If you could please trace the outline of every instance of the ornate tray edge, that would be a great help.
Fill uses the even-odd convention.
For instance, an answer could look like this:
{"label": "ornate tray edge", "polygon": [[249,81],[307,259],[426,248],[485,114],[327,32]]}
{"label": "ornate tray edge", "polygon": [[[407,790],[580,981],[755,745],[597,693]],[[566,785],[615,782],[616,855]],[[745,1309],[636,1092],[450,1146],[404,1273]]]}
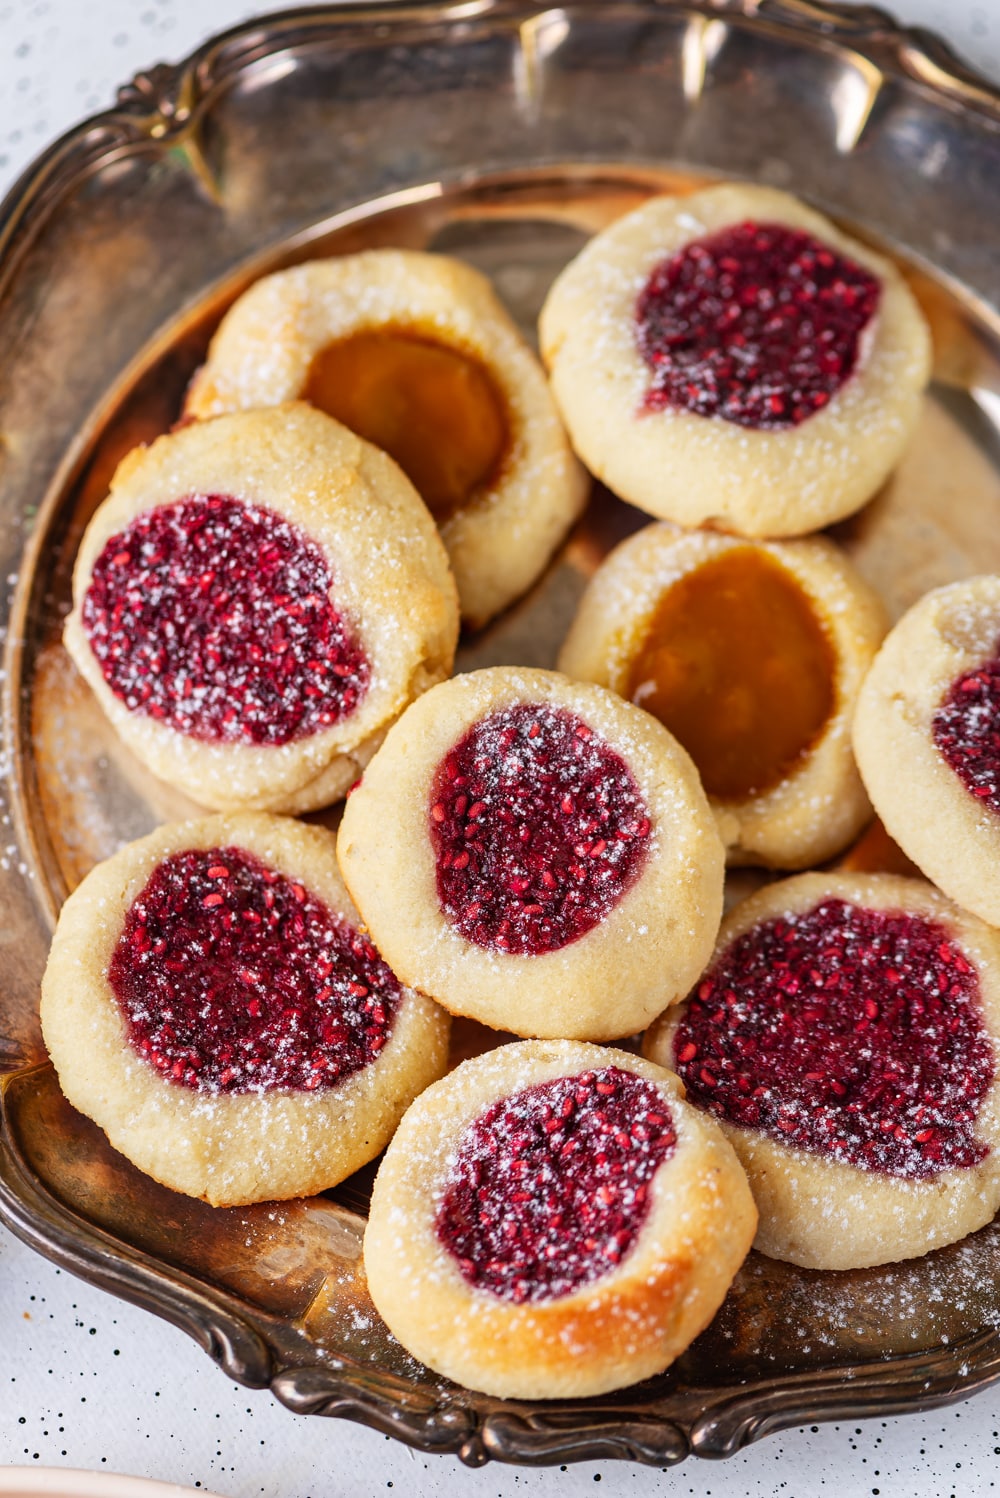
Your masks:
{"label": "ornate tray edge", "polygon": [[851,49],[882,70],[925,86],[929,91],[965,110],[972,109],[1000,124],[1000,89],[967,65],[942,38],[922,27],[905,27],[880,6],[840,4],[832,0],[722,0],[716,11],[750,15],[797,30],[817,31],[833,43]]}
{"label": "ornate tray edge", "polygon": [[[626,1418],[614,1406],[578,1412],[502,1405],[480,1412],[442,1389],[441,1398],[399,1392],[391,1379],[343,1359],[326,1365],[275,1368],[265,1320],[179,1272],[168,1272],[77,1216],[41,1188],[21,1162],[4,1115],[0,1078],[0,1221],[34,1250],[91,1283],[155,1313],[190,1334],[233,1380],[251,1387],[268,1387],[292,1411],[349,1418],[428,1452],[457,1454],[470,1467],[492,1460],[531,1465],[618,1458],[663,1467],[689,1456],[725,1457],[768,1434],[804,1423],[926,1410],[953,1403],[1000,1381],[1000,1328],[986,1328],[952,1347],[943,1364],[939,1351],[799,1375],[791,1389],[777,1380],[757,1381],[743,1389],[694,1389],[676,1397],[680,1416],[660,1415],[653,1405],[647,1418]],[[66,194],[101,164],[133,151],[161,152],[193,138],[213,92],[265,56],[336,26],[345,35],[374,26],[491,20],[516,26],[545,7],[519,0],[442,0],[435,5],[383,0],[379,3],[306,7],[262,16],[215,36],[178,64],[158,64],[119,89],[115,106],[86,119],[55,141],[20,177],[0,204],[0,297],[23,254]],[[938,101],[984,116],[1000,128],[1000,90],[965,65],[943,40],[922,28],[903,27],[881,8],[805,0],[626,0],[634,9],[690,17],[742,20],[772,32],[808,33],[816,43],[860,55],[879,72],[926,88]]]}
{"label": "ornate tray edge", "polygon": [[254,1326],[250,1318],[227,1305],[227,1297],[176,1271],[168,1274],[135,1249],[126,1246],[65,1207],[36,1181],[17,1150],[4,1105],[4,1079],[0,1079],[0,1221],[25,1243],[61,1267],[111,1293],[151,1311],[188,1333],[234,1381],[253,1387],[267,1386],[274,1367],[265,1329]]}
{"label": "ornate tray edge", "polygon": [[[537,1466],[576,1461],[625,1460],[661,1468],[677,1464],[690,1455],[719,1459],[790,1426],[849,1418],[914,1412],[949,1405],[1000,1381],[1000,1338],[994,1328],[981,1331],[950,1348],[944,1368],[938,1350],[916,1352],[902,1360],[845,1365],[799,1376],[793,1388],[776,1379],[753,1382],[743,1390],[694,1388],[675,1396],[676,1412],[668,1417],[652,1404],[645,1418],[596,1401],[583,1412],[553,1405],[530,1408],[489,1399],[481,1410],[465,1402],[464,1391],[443,1386],[439,1397],[401,1386],[399,1380],[345,1359],[332,1358],[324,1365],[276,1367],[265,1317],[230,1302],[231,1298],[177,1272],[169,1273],[76,1215],[32,1180],[5,1127],[0,1134],[0,1219],[21,1240],[59,1266],[114,1295],[162,1317],[192,1337],[231,1379],[250,1388],[266,1388],[293,1413],[347,1418],[429,1453],[454,1455],[471,1468],[492,1461]],[[884,1386],[892,1373],[891,1398]]]}
{"label": "ornate tray edge", "polygon": [[[374,25],[491,19],[515,25],[539,12],[540,6],[520,0],[442,0],[437,4],[415,5],[405,0],[383,0],[373,4],[316,6],[266,15],[217,35],[177,64],[158,64],[121,87],[114,107],[89,117],[60,137],[22,174],[0,204],[0,295],[21,254],[64,196],[102,162],[136,149],[162,151],[190,140],[197,129],[199,115],[214,90],[278,47],[304,41],[310,33],[334,26],[348,32]],[[952,106],[982,114],[1000,127],[1000,90],[967,66],[941,38],[920,27],[904,27],[880,7],[843,5],[830,0],[629,0],[636,8],[694,16],[741,19],[779,30],[809,33],[834,47],[844,47],[861,56],[884,76],[891,74],[922,86]]]}
{"label": "ornate tray edge", "polygon": [[[886,1399],[884,1384],[888,1364],[876,1362],[816,1371],[788,1389],[777,1380],[748,1384],[746,1391],[693,1389],[677,1397],[680,1415],[659,1415],[654,1405],[645,1417],[597,1406],[571,1423],[557,1405],[525,1412],[516,1406],[498,1406],[480,1418],[455,1401],[417,1412],[390,1404],[353,1372],[322,1368],[285,1369],[272,1380],[272,1393],[295,1413],[351,1418],[425,1450],[452,1452],[473,1468],[490,1461],[537,1466],[579,1461],[624,1460],[662,1468],[678,1464],[690,1455],[715,1459],[731,1456],[747,1445],[788,1427],[851,1418],[912,1413],[953,1404],[1000,1380],[1000,1338],[992,1330],[974,1335],[950,1351],[951,1382],[942,1383],[939,1353],[915,1353],[893,1364],[897,1378],[893,1398]],[[977,1375],[972,1381],[964,1371],[975,1358]]]}
{"label": "ornate tray edge", "polygon": [[276,1363],[265,1315],[177,1270],[169,1271],[74,1213],[35,1180],[18,1150],[4,1110],[4,1079],[0,1079],[0,1221],[28,1246],[89,1283],[157,1315],[189,1334],[233,1381],[255,1389],[267,1388],[293,1413],[350,1419],[426,1452],[455,1455],[473,1468],[491,1461],[537,1466],[575,1461],[624,1460],[657,1467],[676,1465],[690,1455],[720,1459],[787,1427],[844,1419],[918,1412],[955,1403],[1000,1381],[1000,1328],[984,1328],[950,1347],[944,1360],[939,1349],[919,1350],[902,1359],[848,1364],[798,1374],[792,1387],[779,1378],[754,1381],[743,1389],[698,1387],[667,1396],[673,1408],[668,1415],[652,1403],[644,1417],[595,1400],[584,1407],[528,1406],[477,1396],[478,1409],[463,1390],[443,1384],[438,1395],[402,1384],[399,1378],[336,1356],[321,1364],[287,1367]]}

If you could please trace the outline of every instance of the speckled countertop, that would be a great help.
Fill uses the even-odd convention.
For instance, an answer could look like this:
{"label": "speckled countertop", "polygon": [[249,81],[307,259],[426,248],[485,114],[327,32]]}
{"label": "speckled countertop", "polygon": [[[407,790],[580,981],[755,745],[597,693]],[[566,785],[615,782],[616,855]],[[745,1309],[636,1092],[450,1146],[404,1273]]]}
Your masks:
{"label": "speckled countertop", "polygon": [[[1000,1480],[1000,1388],[936,1414],[803,1429],[773,1437],[718,1466],[693,1461],[665,1473],[607,1462],[544,1470],[490,1468],[471,1473],[452,1458],[427,1458],[353,1424],[295,1417],[266,1394],[236,1387],[182,1333],[54,1268],[0,1228],[0,1464],[79,1467],[152,1477],[248,1498],[254,1494],[332,1498],[397,1489],[408,1495],[556,1495],[577,1498],[600,1482],[618,1493],[801,1498],[828,1492],[840,1498],[931,1498],[988,1493]],[[81,116],[110,104],[116,85],[157,61],[178,59],[209,35],[254,13],[242,0],[0,0],[0,191],[4,191],[38,151]],[[898,18],[938,30],[983,71],[1000,80],[1000,0],[893,0]]]}

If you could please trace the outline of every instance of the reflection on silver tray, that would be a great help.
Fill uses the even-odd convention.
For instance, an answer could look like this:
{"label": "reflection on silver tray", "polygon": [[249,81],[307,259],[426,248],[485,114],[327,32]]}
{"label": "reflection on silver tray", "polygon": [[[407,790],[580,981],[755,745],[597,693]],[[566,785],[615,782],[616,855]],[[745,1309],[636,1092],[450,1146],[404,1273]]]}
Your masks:
{"label": "reflection on silver tray", "polygon": [[[0,621],[7,632],[1,787],[16,846],[0,858],[2,1132],[0,1136],[0,1219],[59,1264],[184,1326],[235,1379],[272,1390],[295,1411],[348,1415],[431,1451],[456,1452],[466,1461],[553,1462],[615,1456],[663,1465],[694,1453],[719,1456],[786,1424],[918,1408],[960,1397],[1000,1377],[1000,1229],[995,1226],[921,1261],[851,1274],[819,1275],[751,1256],[715,1323],[665,1376],[607,1399],[563,1404],[506,1403],[458,1389],[413,1363],[386,1332],[366,1297],[359,1257],[367,1186],[363,1173],[326,1199],[217,1212],[141,1178],[60,1096],[37,1033],[37,988],[58,903],[97,857],[189,806],[143,773],[111,738],[57,643],[76,543],[121,453],[167,427],[219,313],[256,274],[309,255],[388,243],[451,250],[485,269],[527,329],[552,276],[593,230],[650,192],[722,175],[769,181],[798,192],[902,256],[936,331],[937,380],[914,448],[885,492],[837,533],[897,613],[924,589],[948,578],[1000,566],[1000,259],[997,255],[1000,98],[926,35],[902,31],[875,9],[781,1],[593,0],[552,10],[512,0],[447,5],[366,5],[285,13],[229,32],[176,68],[157,68],[121,91],[118,107],[70,133],[38,162],[0,209],[0,554],[0,576],[18,575]],[[588,570],[640,516],[603,494],[541,586],[490,630],[464,645],[460,666],[517,660],[550,665]],[[877,865],[886,851],[870,838],[853,860]],[[458,1046],[475,1048],[476,1034],[459,1026]]]}

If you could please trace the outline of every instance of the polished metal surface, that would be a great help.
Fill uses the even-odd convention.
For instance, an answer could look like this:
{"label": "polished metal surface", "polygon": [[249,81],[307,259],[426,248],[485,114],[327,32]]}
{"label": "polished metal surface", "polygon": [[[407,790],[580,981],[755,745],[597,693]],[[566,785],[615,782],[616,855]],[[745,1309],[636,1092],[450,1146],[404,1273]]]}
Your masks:
{"label": "polished metal surface", "polygon": [[[368,1303],[359,1258],[367,1183],[357,1177],[328,1199],[218,1212],[141,1177],[62,1099],[39,1038],[36,995],[58,903],[98,857],[190,805],[151,779],[113,739],[58,643],[76,545],[120,455],[169,426],[221,310],[257,273],[299,258],[383,244],[448,249],[485,269],[528,331],[552,276],[594,230],[653,190],[683,190],[722,174],[771,182],[796,191],[899,255],[935,328],[936,381],[914,446],[885,492],[837,533],[897,613],[933,583],[1000,565],[1000,97],[927,35],[900,30],[879,10],[780,0],[741,4],[603,0],[551,8],[505,0],[465,0],[451,5],[378,5],[287,12],[220,36],[177,67],[155,69],[121,91],[117,108],[73,130],[27,173],[0,209],[0,491],[5,661],[0,789],[6,821],[0,859],[0,1091],[0,1218],[51,1259],[186,1328],[235,1379],[272,1388],[291,1409],[351,1416],[428,1450],[455,1451],[466,1461],[557,1462],[612,1455],[662,1465],[693,1453],[718,1456],[785,1424],[917,1408],[958,1398],[1000,1377],[1000,1230],[995,1226],[919,1262],[851,1274],[819,1275],[751,1256],[716,1322],[665,1376],[601,1401],[530,1405],[473,1395],[427,1373],[398,1348]],[[463,644],[461,667],[506,660],[551,664],[588,570],[640,516],[602,494],[542,585],[485,634]],[[851,856],[857,865],[883,863],[887,851],[870,839]]]}

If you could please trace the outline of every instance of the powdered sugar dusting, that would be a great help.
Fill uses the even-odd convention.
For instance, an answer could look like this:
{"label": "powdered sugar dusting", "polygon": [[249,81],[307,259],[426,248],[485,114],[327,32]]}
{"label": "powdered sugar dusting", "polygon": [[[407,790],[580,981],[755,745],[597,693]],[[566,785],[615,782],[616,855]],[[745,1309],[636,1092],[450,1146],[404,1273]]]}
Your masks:
{"label": "powdered sugar dusting", "polygon": [[308,1092],[334,1085],[372,1062],[386,1044],[401,997],[400,985],[366,938],[340,920],[306,889],[239,848],[180,851],[161,862],[128,912],[107,975],[126,1018],[130,1045],[167,1080],[209,1094],[292,1089]]}
{"label": "powdered sugar dusting", "polygon": [[496,1102],[465,1131],[452,1160],[435,1224],[438,1238],[458,1262],[462,1275],[470,1284],[516,1303],[547,1300],[567,1295],[614,1269],[630,1251],[649,1210],[649,1184],[657,1169],[672,1153],[677,1141],[670,1113],[658,1088],[633,1074],[612,1066],[531,1086]]}
{"label": "powdered sugar dusting", "polygon": [[1000,815],[1000,640],[990,658],[970,671],[965,672],[953,682],[933,719],[932,729],[935,746],[969,792],[994,814]]}
{"label": "powdered sugar dusting", "polygon": [[82,605],[82,623],[108,686],[129,709],[204,741],[280,745],[332,726],[355,709],[367,689],[371,672],[368,660],[330,600],[331,575],[324,555],[301,531],[273,511],[221,495],[193,496],[148,511],[108,540],[97,561]]}
{"label": "powdered sugar dusting", "polygon": [[429,819],[440,905],[467,939],[486,949],[523,954],[558,950],[598,925],[637,877],[647,854],[652,823],[637,784],[625,761],[577,715],[543,704],[515,704],[481,719],[450,752],[437,770],[431,787]]}
{"label": "powdered sugar dusting", "polygon": [[737,1343],[750,1350],[755,1363],[775,1363],[784,1366],[828,1366],[832,1352],[839,1362],[882,1355],[895,1358],[908,1351],[945,1347],[1000,1325],[1000,1303],[996,1291],[997,1228],[991,1225],[960,1242],[914,1260],[843,1273],[816,1273],[752,1253],[737,1275],[732,1293],[708,1336],[717,1344]]}
{"label": "powdered sugar dusting", "polygon": [[648,411],[674,407],[760,430],[779,430],[797,425],[826,405],[850,375],[858,359],[860,335],[878,308],[880,288],[876,277],[808,234],[779,224],[744,222],[692,242],[655,268],[639,298],[636,314],[639,347],[653,377],[644,404]]}
{"label": "powdered sugar dusting", "polygon": [[692,1101],[735,1125],[761,1131],[784,1143],[867,1170],[911,1180],[926,1180],[944,1170],[978,1164],[988,1151],[975,1134],[978,1107],[990,1089],[995,1071],[992,1047],[982,1021],[977,972],[943,926],[910,912],[873,910],[829,898],[808,911],[763,921],[734,939],[703,979],[674,1038],[674,1056]]}

